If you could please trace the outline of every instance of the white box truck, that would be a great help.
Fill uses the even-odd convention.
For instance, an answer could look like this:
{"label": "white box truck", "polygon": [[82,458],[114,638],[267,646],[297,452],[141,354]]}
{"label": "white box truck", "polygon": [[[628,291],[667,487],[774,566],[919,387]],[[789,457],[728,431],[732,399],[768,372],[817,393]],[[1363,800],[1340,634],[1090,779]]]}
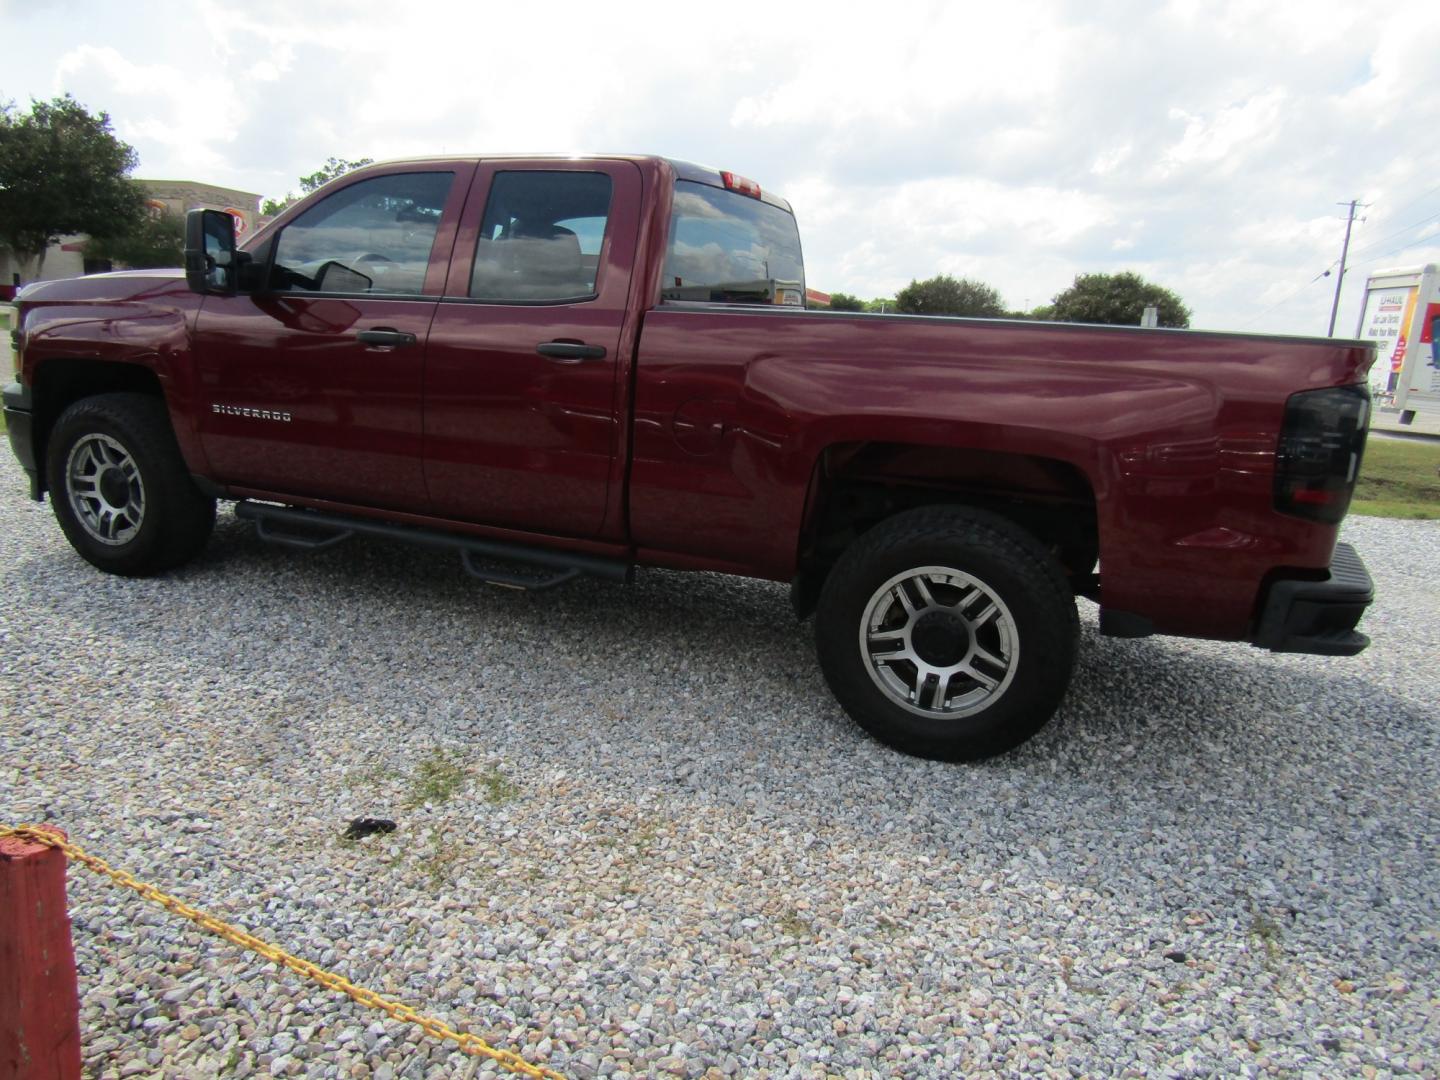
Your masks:
{"label": "white box truck", "polygon": [[1409,424],[1417,408],[1440,411],[1440,357],[1436,350],[1436,324],[1440,317],[1440,271],[1434,263],[1421,267],[1390,269],[1373,272],[1368,278],[1357,336],[1380,347],[1377,360],[1370,373],[1371,390],[1377,406],[1401,410],[1401,423]]}

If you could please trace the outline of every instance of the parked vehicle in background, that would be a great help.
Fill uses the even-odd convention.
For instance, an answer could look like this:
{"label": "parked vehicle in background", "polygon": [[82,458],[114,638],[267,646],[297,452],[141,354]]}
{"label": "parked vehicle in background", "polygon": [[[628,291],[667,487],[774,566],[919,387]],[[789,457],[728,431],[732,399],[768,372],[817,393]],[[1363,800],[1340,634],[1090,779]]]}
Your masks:
{"label": "parked vehicle in background", "polygon": [[191,215],[186,272],[135,272],[31,285],[19,298],[19,379],[4,391],[10,438],[38,500],[49,492],[60,527],[83,558],[113,574],[153,574],[182,564],[203,548],[222,498],[270,540],[305,549],[372,534],[456,549],[473,574],[501,585],[541,589],[583,573],[626,581],[636,565],[717,571],[790,582],[796,612],[814,615],[819,663],[842,706],[873,735],[906,752],[942,759],[980,758],[1018,745],[1051,718],[1069,683],[1078,640],[1077,595],[1099,603],[1101,632],[1124,637],[1160,633],[1248,642],[1269,649],[1349,656],[1368,643],[1355,628],[1373,593],[1362,561],[1337,538],[1364,448],[1373,348],[1360,342],[999,321],[806,312],[800,242],[790,205],[746,178],[662,158],[438,158],[380,164],[346,174],[292,207],[237,250],[230,218],[210,210]]}
{"label": "parked vehicle in background", "polygon": [[1440,267],[1432,264],[1421,267],[1374,271],[1367,280],[1357,336],[1377,346],[1379,357],[1370,374],[1371,389],[1381,402],[1401,411],[1402,423],[1409,424],[1418,408],[1440,409],[1440,358],[1435,351],[1435,328],[1440,318]]}

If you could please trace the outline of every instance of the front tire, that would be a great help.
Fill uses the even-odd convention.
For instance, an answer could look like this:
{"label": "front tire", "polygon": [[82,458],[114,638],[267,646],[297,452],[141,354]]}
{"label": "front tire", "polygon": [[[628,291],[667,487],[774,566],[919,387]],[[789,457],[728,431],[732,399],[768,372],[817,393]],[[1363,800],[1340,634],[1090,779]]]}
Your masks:
{"label": "front tire", "polygon": [[911,755],[942,761],[976,760],[1002,753],[1026,741],[1052,717],[1068,685],[1077,649],[1078,619],[1074,599],[1059,564],[1032,536],[1000,516],[966,508],[936,506],[904,512],[865,532],[840,558],[824,584],[816,614],[816,647],[826,680],[849,715],[880,741]]}
{"label": "front tire", "polygon": [[196,556],[208,539],[215,521],[215,501],[198,491],[185,468],[163,401],[142,394],[116,393],[86,398],[71,404],[61,415],[50,435],[46,456],[47,480],[56,519],[72,546],[86,560],[103,571],[125,576],[148,576],[176,567]]}

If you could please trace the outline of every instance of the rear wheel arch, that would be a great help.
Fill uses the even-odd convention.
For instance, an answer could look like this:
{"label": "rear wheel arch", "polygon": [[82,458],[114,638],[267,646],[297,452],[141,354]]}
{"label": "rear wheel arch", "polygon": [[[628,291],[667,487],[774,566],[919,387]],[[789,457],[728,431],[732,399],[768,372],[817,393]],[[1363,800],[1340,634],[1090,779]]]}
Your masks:
{"label": "rear wheel arch", "polygon": [[1060,458],[957,447],[941,447],[885,442],[863,442],[831,445],[817,459],[808,490],[797,555],[797,574],[792,584],[792,602],[802,619],[814,610],[826,577],[844,551],[872,528],[903,512],[929,506],[968,508],[997,515],[1027,533],[1050,552],[1063,569],[1075,594],[1093,589],[1093,572],[1100,552],[1095,486],[1081,467]]}

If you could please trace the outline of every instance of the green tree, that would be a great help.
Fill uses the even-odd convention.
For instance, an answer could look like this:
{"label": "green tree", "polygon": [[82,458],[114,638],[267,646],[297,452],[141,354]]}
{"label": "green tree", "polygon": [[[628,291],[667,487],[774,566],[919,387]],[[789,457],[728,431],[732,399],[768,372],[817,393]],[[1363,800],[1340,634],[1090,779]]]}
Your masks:
{"label": "green tree", "polygon": [[107,112],[92,114],[68,94],[45,103],[32,100],[29,113],[18,112],[12,102],[0,106],[0,242],[24,261],[35,260],[34,274],[42,272],[45,250],[63,235],[82,233],[97,237],[112,236],[131,230],[144,214],[142,193],[127,177],[139,162],[134,149],[114,136]]}
{"label": "green tree", "polygon": [[875,298],[865,303],[864,308],[865,311],[875,313],[894,313],[898,310],[895,298]]}
{"label": "green tree", "polygon": [[93,238],[86,243],[85,252],[87,258],[119,264],[131,268],[180,267],[183,263],[185,225],[183,218],[167,212],[159,214],[143,214],[140,219],[130,230],[117,236]]}
{"label": "green tree", "polygon": [[1114,274],[1097,273],[1077,275],[1073,285],[1053,297],[1050,318],[1059,321],[1121,325],[1140,325],[1146,306],[1158,307],[1158,324],[1163,327],[1188,328],[1191,313],[1177,294],[1158,285],[1148,282],[1135,272],[1122,272]]}
{"label": "green tree", "polygon": [[966,278],[957,279],[945,273],[923,281],[912,280],[908,286],[898,292],[895,299],[897,310],[910,314],[1000,317],[1005,315],[1006,309],[998,292],[988,285]]}
{"label": "green tree", "polygon": [[301,194],[288,193],[282,200],[266,199],[262,204],[261,211],[262,215],[273,216],[286,209],[304,195],[317,190],[325,184],[349,171],[372,163],[374,159],[367,157],[351,161],[330,156],[322,167],[313,173],[299,178]]}
{"label": "green tree", "polygon": [[865,304],[857,296],[841,292],[830,293],[829,309],[833,311],[859,312],[865,310]]}
{"label": "green tree", "polygon": [[347,160],[330,157],[320,169],[309,175],[298,178],[303,193],[308,194],[316,190],[331,180],[357,168],[373,163],[373,159],[368,157],[354,160]]}

